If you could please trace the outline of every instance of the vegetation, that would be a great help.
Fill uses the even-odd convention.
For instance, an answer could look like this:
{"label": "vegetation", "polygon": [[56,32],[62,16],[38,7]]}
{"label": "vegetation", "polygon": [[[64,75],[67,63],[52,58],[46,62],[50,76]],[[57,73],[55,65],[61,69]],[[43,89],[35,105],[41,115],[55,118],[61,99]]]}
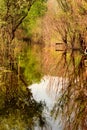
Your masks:
{"label": "vegetation", "polygon": [[[44,126],[44,118],[42,117],[43,103],[38,103],[33,99],[32,94],[28,88],[28,86],[32,83],[40,80],[42,73],[41,75],[41,70],[39,69],[40,65],[40,59],[36,59],[38,55],[40,58],[39,53],[37,56],[37,49],[35,49],[33,54],[33,49],[32,44],[35,44],[34,43],[24,30],[25,29],[26,31],[28,27],[33,28],[34,28],[34,24],[32,27],[29,22],[33,23],[35,17],[35,19],[36,19],[42,16],[45,12],[45,1],[43,0],[38,1],[34,0],[0,0],[0,52],[0,127],[2,130],[11,129],[19,129],[17,130],[24,129],[33,129],[35,125],[35,124],[38,120],[40,122],[40,126]],[[24,29],[22,25],[25,25],[26,22],[26,25]],[[40,9],[37,7],[40,6]]]}
{"label": "vegetation", "polygon": [[[56,103],[52,111],[52,115],[54,115],[56,119],[59,113],[64,124],[64,130],[87,130],[87,99],[86,101],[87,95],[87,67],[85,61],[87,61],[87,54],[84,52],[87,47],[87,0],[59,0],[55,1],[49,0],[48,2],[45,0],[0,0],[0,130],[12,130],[10,129],[18,130],[24,130],[26,129],[33,130],[37,123],[41,127],[45,126],[45,119],[42,114],[44,103],[38,103],[34,100],[31,92],[28,86],[36,82],[39,82],[44,74],[49,75],[47,74],[58,76],[62,76],[64,79],[62,85],[62,89],[60,93],[60,97],[58,98]],[[62,46],[62,52],[55,52],[55,43],[59,42]]]}
{"label": "vegetation", "polygon": [[[65,45],[65,50],[63,47],[63,51],[61,59],[59,63],[58,64],[60,69],[60,67],[64,70],[62,74],[66,81],[63,81],[62,91],[59,98],[52,111],[52,113],[57,119],[57,115],[60,114],[62,118],[64,125],[64,129],[71,130],[77,130],[81,129],[82,130],[86,130],[87,128],[87,104],[87,99],[86,101],[87,94],[86,96],[87,90],[87,68],[85,62],[86,59],[87,61],[87,56],[84,52],[87,45],[87,35],[86,37],[87,31],[87,25],[86,21],[87,15],[87,3],[85,0],[81,1],[76,1],[78,0],[72,1],[61,0],[59,1],[58,1],[60,12],[59,14],[58,12],[58,20],[55,21],[57,29],[56,29],[59,33],[61,37],[62,41],[61,43]],[[65,84],[66,82],[67,80],[67,85]],[[62,64],[62,68],[61,66],[60,64]],[[74,3],[75,1],[75,5]]]}

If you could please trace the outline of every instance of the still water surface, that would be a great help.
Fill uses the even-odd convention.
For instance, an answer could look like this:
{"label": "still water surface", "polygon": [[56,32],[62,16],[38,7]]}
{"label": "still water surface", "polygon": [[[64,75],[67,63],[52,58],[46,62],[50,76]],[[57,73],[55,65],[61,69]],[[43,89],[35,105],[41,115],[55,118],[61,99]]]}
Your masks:
{"label": "still water surface", "polygon": [[[39,102],[40,101],[45,101],[47,107],[45,108],[43,114],[45,115],[46,119],[46,121],[49,127],[48,128],[44,128],[44,130],[62,130],[61,120],[60,122],[59,117],[56,121],[53,117],[50,116],[50,111],[53,107],[55,103],[57,98],[58,98],[62,85],[61,83],[62,79],[62,78],[55,77],[51,76],[44,76],[40,83],[38,84],[34,84],[29,87],[30,88],[31,88],[32,93],[35,100]],[[35,127],[35,130],[38,130],[38,127]]]}

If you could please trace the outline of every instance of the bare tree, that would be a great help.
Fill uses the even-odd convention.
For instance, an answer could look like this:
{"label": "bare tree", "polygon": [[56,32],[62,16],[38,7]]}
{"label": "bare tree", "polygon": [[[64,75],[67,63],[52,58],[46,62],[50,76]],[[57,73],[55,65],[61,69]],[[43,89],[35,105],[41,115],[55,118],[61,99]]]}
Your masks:
{"label": "bare tree", "polygon": [[[58,64],[59,66],[61,63],[61,69],[64,69],[64,73],[61,75],[65,78],[63,79],[67,79],[67,84],[66,86],[63,82],[63,88],[61,92],[61,95],[54,107],[52,113],[57,117],[58,114],[60,114],[63,120],[64,125],[64,129],[71,130],[78,130],[76,129],[86,130],[87,128],[87,99],[86,101],[87,97],[87,65],[86,60],[87,62],[87,55],[85,52],[85,51],[87,44],[87,36],[86,38],[87,30],[87,25],[86,21],[87,15],[87,8],[86,10],[87,2],[85,1],[80,1],[76,0],[74,5],[73,1],[61,0],[60,1],[58,0],[60,11],[61,14],[59,15],[58,20],[55,21],[57,26],[56,25],[56,30],[58,31],[61,36],[61,37],[63,44],[65,44],[67,49],[66,49],[62,55],[61,59]],[[85,3],[85,6],[84,5],[83,3]]]}

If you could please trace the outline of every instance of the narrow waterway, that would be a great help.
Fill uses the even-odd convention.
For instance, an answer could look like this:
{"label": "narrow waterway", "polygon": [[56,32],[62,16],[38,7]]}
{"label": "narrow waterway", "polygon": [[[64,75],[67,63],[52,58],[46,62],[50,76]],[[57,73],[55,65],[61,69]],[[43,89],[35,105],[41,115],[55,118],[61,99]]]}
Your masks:
{"label": "narrow waterway", "polygon": [[[45,102],[47,107],[44,109],[43,113],[46,118],[46,122],[48,126],[49,127],[44,128],[44,130],[62,130],[62,125],[60,120],[58,116],[58,119],[56,120],[52,117],[50,116],[50,112],[54,105],[56,101],[56,99],[57,99],[61,89],[62,85],[61,83],[62,79],[62,78],[55,77],[51,76],[44,76],[40,83],[38,84],[34,84],[29,87],[29,89],[30,87],[33,94],[34,99],[39,102],[40,101],[41,101]],[[38,130],[38,127],[36,127],[35,130]]]}

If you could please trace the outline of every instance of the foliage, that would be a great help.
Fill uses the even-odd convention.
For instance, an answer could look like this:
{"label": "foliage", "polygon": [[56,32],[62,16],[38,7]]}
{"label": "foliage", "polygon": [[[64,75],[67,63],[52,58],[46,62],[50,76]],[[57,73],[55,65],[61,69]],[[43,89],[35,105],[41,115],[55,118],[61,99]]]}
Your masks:
{"label": "foliage", "polygon": [[[22,25],[23,29],[26,31],[27,35],[32,35],[32,31],[33,33],[37,32],[32,30],[38,29],[37,28],[39,25],[40,27],[40,21],[38,24],[38,19],[39,19],[44,16],[44,15],[46,12],[47,8],[46,4],[46,0],[37,0],[33,5],[31,8],[31,9],[28,14],[28,15],[24,21]],[[27,24],[27,29],[26,27]]]}
{"label": "foliage", "polygon": [[[85,44],[80,42],[82,41],[79,40],[83,40],[85,42],[86,26],[87,26],[86,21],[86,15],[87,15],[85,11],[85,14],[81,14],[80,10],[82,9],[80,8],[84,8],[86,9],[87,4],[84,0],[83,2],[79,1],[79,3],[77,0],[75,5],[73,1],[68,1],[68,2],[65,0],[60,0],[62,1],[58,1],[60,10],[60,13],[58,13],[58,17],[57,24],[58,22],[57,29],[57,30],[61,36],[63,42],[66,44],[73,46],[82,47],[82,44]],[[62,31],[62,27],[64,28]],[[66,7],[68,6],[68,8]],[[66,9],[67,8],[67,11]]]}
{"label": "foliage", "polygon": [[[3,105],[0,109],[0,128],[1,130],[6,129],[4,130],[13,129],[19,129],[17,130],[24,129],[22,130],[27,129],[34,129],[35,126],[37,122],[41,123],[43,121],[44,124],[43,125],[45,124],[45,121],[43,117],[42,116],[43,106],[44,104],[42,102],[38,103],[34,100],[32,98],[31,102],[29,97],[28,99],[29,96],[26,91],[24,93],[23,89],[21,92],[19,92],[20,95],[11,100],[7,106],[5,106]],[[1,100],[3,100],[2,98]]]}
{"label": "foliage", "polygon": [[26,53],[21,55],[20,58],[20,67],[22,68],[20,68],[23,72],[26,78],[28,83],[31,84],[35,82],[39,82],[42,76],[42,74],[41,70],[42,72],[41,67],[41,61],[40,54],[41,56],[40,52],[40,48],[38,47],[36,46],[38,45],[33,45],[33,47],[30,47],[26,49],[25,50]]}
{"label": "foliage", "polygon": [[[26,46],[27,43],[28,45],[28,41],[24,42],[21,37],[21,36],[18,31],[20,31],[20,33],[24,33],[23,32],[21,25],[27,16],[30,10],[31,10],[32,8],[31,16],[35,9],[37,12],[37,1],[35,0],[0,0],[0,49],[0,91],[0,119],[0,123],[1,129],[16,129],[16,125],[19,124],[18,129],[25,129],[25,128],[29,129],[33,129],[35,122],[39,120],[41,121],[42,117],[43,104],[42,103],[38,103],[33,99],[32,94],[28,88],[28,85],[39,79],[39,81],[41,76],[39,66],[39,62],[36,57],[35,59],[36,54],[33,54],[32,49],[29,53],[29,50],[30,46]],[[43,4],[43,0],[39,2],[39,0],[38,0],[39,6]],[[22,64],[20,60],[20,59],[22,53],[23,57]],[[35,3],[35,7],[34,9],[33,8],[32,10],[33,6]],[[40,15],[42,15],[44,11],[42,11]],[[29,48],[25,50],[24,52],[24,48]],[[40,16],[37,13],[36,16]],[[29,73],[31,74],[29,76],[28,72]],[[8,122],[5,125],[4,123]],[[21,121],[20,125],[19,121]],[[26,27],[27,29],[27,24]],[[2,126],[3,123],[4,125]]]}
{"label": "foliage", "polygon": [[[60,10],[58,14],[57,15],[58,19],[59,20],[55,21],[57,29],[56,29],[60,35],[62,40],[62,42],[66,47],[66,48],[63,53],[61,59],[58,64],[60,66],[56,66],[64,70],[62,74],[63,74],[64,79],[61,92],[60,91],[60,96],[55,105],[52,111],[52,115],[54,115],[57,119],[58,114],[61,115],[62,121],[63,119],[64,129],[67,130],[74,130],[81,129],[86,130],[87,128],[87,123],[86,125],[87,119],[87,115],[86,117],[87,111],[87,102],[86,98],[87,88],[87,69],[84,63],[85,60],[87,60],[87,55],[84,54],[84,51],[87,45],[87,36],[86,38],[87,30],[87,24],[86,20],[87,16],[87,3],[85,0],[81,1],[75,0],[77,1],[58,0],[58,2]],[[67,78],[67,86],[65,81]],[[79,56],[77,55],[79,52]]]}

